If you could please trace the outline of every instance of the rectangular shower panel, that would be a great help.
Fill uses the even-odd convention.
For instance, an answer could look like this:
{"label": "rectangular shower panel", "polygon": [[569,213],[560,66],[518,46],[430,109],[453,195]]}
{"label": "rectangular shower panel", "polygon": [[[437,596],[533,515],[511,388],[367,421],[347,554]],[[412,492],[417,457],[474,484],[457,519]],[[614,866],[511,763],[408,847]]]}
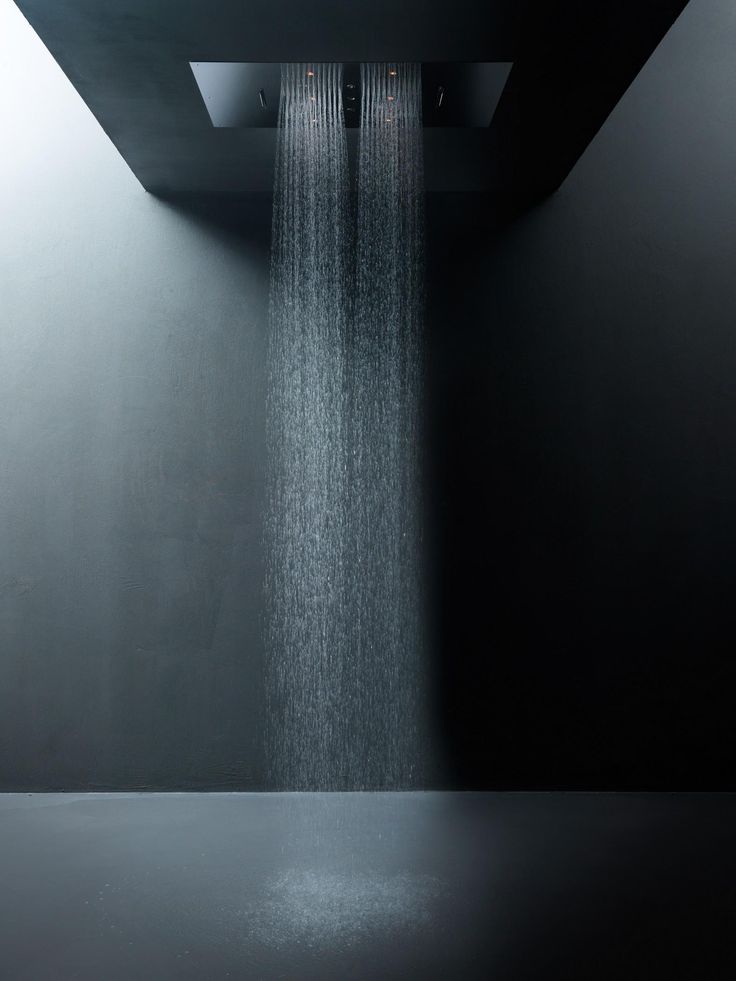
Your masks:
{"label": "rectangular shower panel", "polygon": [[[428,62],[422,64],[422,114],[424,127],[455,128],[484,128],[489,126],[512,66],[511,62]],[[280,63],[226,62],[191,62],[190,67],[213,126],[217,128],[268,128],[277,126],[281,78]],[[360,66],[356,62],[343,65],[343,97],[345,125],[350,128],[359,126],[360,82]]]}

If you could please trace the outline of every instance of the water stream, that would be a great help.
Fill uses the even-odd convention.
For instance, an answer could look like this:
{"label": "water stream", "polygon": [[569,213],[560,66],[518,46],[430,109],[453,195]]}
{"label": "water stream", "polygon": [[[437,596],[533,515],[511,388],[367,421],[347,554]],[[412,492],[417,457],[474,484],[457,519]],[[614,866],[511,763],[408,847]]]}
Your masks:
{"label": "water stream", "polygon": [[283,65],[274,202],[269,357],[266,621],[269,779],[273,788],[294,790],[399,789],[415,785],[420,776],[421,630],[420,434],[423,208],[421,101],[418,65],[364,65],[361,71],[361,124],[356,197],[351,193],[342,102],[342,67],[334,64]]}

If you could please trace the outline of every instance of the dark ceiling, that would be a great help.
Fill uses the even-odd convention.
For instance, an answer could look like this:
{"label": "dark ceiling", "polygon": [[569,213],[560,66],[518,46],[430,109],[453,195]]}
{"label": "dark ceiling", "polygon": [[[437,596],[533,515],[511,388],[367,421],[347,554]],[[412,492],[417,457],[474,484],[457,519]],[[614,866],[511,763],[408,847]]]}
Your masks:
{"label": "dark ceiling", "polygon": [[308,4],[291,0],[173,0],[15,0],[144,187],[156,194],[239,194],[271,191],[275,138],[273,128],[213,128],[188,64],[197,61],[330,61],[513,62],[513,68],[490,127],[483,129],[439,128],[425,129],[426,178],[429,191],[496,191],[517,200],[539,197],[557,188],[684,6],[687,0],[454,0],[450,3],[433,0],[311,0]]}

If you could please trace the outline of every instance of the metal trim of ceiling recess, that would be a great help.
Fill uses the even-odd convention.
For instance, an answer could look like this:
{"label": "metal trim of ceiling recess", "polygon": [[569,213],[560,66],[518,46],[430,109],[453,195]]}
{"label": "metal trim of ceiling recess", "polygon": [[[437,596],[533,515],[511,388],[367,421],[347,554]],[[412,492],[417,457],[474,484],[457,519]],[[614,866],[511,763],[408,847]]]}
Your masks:
{"label": "metal trim of ceiling recess", "polygon": [[[280,62],[420,62],[424,69],[424,152],[427,192],[489,192],[516,206],[535,201],[558,188],[686,4],[686,0],[610,0],[601,3],[535,0],[392,0],[311,0],[307,14],[300,0],[254,3],[237,0],[142,0],[14,0],[145,189],[161,196],[243,195],[272,192],[277,99],[264,84],[251,93],[250,108],[260,125],[214,126],[193,78],[191,62],[230,62],[269,66],[273,73]],[[467,97],[462,110],[453,104],[455,64],[512,64],[488,127],[485,123],[493,99],[480,100],[477,117]],[[477,79],[470,84],[470,95],[483,89]],[[348,147],[357,135],[351,120]],[[264,89],[265,107],[260,104],[259,90]]]}

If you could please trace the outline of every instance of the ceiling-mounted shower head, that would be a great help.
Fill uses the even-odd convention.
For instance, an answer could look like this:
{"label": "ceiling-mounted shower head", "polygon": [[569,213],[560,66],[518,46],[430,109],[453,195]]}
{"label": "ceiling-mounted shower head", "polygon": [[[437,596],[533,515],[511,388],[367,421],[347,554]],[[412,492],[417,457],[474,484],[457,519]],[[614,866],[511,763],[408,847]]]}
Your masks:
{"label": "ceiling-mounted shower head", "polygon": [[[430,62],[422,64],[423,120],[424,127],[481,128],[489,126],[505,85],[511,66],[509,62]],[[213,126],[231,128],[275,127],[278,122],[278,109],[281,81],[280,63],[190,62],[191,69]],[[360,126],[360,64],[351,62],[343,64],[343,85],[342,94],[345,123],[348,128]],[[387,73],[394,78],[397,68],[391,65]]]}

